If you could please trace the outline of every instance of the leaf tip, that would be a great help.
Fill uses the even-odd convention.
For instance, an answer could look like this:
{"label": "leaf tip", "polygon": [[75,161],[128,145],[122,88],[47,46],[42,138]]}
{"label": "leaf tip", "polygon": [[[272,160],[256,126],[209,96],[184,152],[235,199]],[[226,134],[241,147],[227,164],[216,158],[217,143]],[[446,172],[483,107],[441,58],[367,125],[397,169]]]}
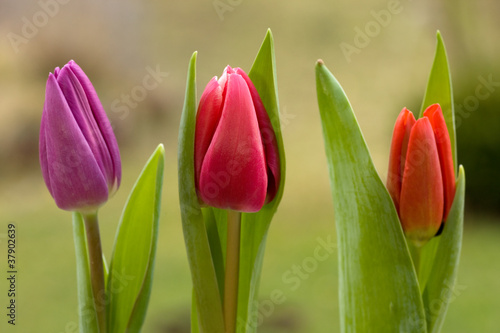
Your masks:
{"label": "leaf tip", "polygon": [[459,179],[465,178],[465,170],[463,166],[463,165],[460,164],[458,170],[459,168]]}
{"label": "leaf tip", "polygon": [[273,36],[270,28],[268,28],[266,34],[266,35],[262,43],[262,45],[265,45],[267,43],[271,45],[273,45]]}
{"label": "leaf tip", "polygon": [[192,62],[196,62],[198,51],[194,51],[191,57],[190,61]]}
{"label": "leaf tip", "polygon": [[159,154],[161,154],[163,157],[165,153],[165,149],[163,143],[161,143],[157,146],[156,151],[156,153]]}
{"label": "leaf tip", "polygon": [[437,50],[441,48],[442,49],[444,50],[444,43],[443,36],[442,36],[440,31],[438,30],[437,29],[436,36],[437,41],[436,54],[439,52]]}
{"label": "leaf tip", "polygon": [[329,76],[333,76],[326,66],[323,60],[322,59],[318,59],[316,62],[316,67],[315,65],[316,70],[316,74],[317,78],[319,78],[326,75],[326,76],[331,75]]}

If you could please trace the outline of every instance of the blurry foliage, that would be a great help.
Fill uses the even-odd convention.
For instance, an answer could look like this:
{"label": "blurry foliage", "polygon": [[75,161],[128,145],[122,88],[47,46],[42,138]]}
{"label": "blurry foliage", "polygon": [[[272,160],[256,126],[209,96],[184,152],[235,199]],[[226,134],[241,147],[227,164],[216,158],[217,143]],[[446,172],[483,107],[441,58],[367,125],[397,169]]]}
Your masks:
{"label": "blurry foliage", "polygon": [[500,163],[500,72],[491,73],[491,68],[484,70],[471,71],[462,78],[455,88],[455,106],[457,130],[458,154],[458,162],[464,165],[467,174],[466,197],[467,203],[470,208],[484,213],[500,214],[500,178],[498,174]]}

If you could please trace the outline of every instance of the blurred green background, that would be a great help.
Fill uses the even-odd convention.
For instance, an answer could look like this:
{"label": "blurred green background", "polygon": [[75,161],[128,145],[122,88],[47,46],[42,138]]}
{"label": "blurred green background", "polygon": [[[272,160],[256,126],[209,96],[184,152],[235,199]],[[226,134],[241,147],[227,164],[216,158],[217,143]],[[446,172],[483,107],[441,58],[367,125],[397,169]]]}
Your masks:
{"label": "blurred green background", "polygon": [[[73,58],[89,75],[113,124],[121,150],[124,177],[120,190],[101,211],[101,231],[105,254],[109,259],[122,206],[142,166],[160,141],[166,146],[166,169],[157,261],[152,296],[144,332],[188,333],[191,287],[178,210],[176,156],[177,136],[189,57],[198,50],[198,88],[199,94],[212,76],[219,76],[227,64],[249,70],[267,29],[271,27],[275,40],[278,81],[287,164],[287,180],[283,200],[270,229],[261,286],[261,300],[269,299],[274,289],[284,292],[285,302],[261,309],[261,332],[323,333],[339,331],[336,251],[296,285],[285,278],[312,255],[320,239],[336,239],[330,190],[315,92],[314,63],[321,57],[343,86],[350,99],[380,175],[385,179],[392,126],[402,106],[418,112],[434,55],[436,29],[442,32],[449,54],[457,111],[459,162],[465,165],[467,176],[467,202],[464,240],[459,274],[443,333],[498,332],[498,314],[500,310],[500,178],[498,172],[500,161],[500,43],[499,2],[494,0],[420,1],[310,1],[218,0],[196,1],[104,1],[50,0],[30,1],[0,0],[0,271],[0,332],[77,332],[76,276],[70,213],[58,210],[44,185],[38,165],[38,134],[47,74]],[[7,327],[5,316],[7,282],[4,277],[7,223],[17,223],[18,249],[18,322],[15,328]],[[140,90],[144,79],[152,71],[162,72],[154,89]]]}

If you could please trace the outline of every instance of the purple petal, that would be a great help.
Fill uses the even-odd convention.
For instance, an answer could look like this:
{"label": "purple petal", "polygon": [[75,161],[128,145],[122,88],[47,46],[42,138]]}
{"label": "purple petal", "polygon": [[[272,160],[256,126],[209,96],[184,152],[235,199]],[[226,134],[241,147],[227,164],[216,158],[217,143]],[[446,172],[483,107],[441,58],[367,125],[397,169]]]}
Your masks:
{"label": "purple petal", "polygon": [[40,127],[39,146],[39,157],[42,174],[47,187],[52,196],[53,195],[51,186],[50,175],[48,168],[47,156],[46,137],[46,122],[47,112],[46,101],[45,101],[42,115]]}
{"label": "purple petal", "polygon": [[[40,137],[40,158],[43,174],[48,187],[57,204],[61,209],[82,211],[86,208],[94,209],[107,200],[108,196],[108,188],[106,179],[89,145],[76,120],[54,75],[50,74],[47,83],[45,108],[43,113]],[[62,69],[59,78],[64,73]]]}
{"label": "purple petal", "polygon": [[121,178],[121,164],[119,151],[115,136],[105,112],[95,90],[90,81],[83,71],[74,61],[70,61],[61,71],[57,79],[67,101],[74,115],[77,122],[92,150],[102,171],[106,177],[110,192],[112,193],[118,188]]}

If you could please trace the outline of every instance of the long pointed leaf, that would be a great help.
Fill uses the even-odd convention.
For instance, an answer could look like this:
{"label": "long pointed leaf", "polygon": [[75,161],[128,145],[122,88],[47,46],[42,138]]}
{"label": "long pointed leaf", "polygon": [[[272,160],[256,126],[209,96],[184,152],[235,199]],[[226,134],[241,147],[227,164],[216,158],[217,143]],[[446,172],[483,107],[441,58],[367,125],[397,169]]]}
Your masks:
{"label": "long pointed leaf", "polygon": [[[222,306],[218,284],[202,212],[198,202],[195,186],[194,167],[194,139],[196,116],[196,51],[191,58],[188,73],[185,101],[181,121],[179,134],[178,165],[179,196],[184,237],[193,284],[196,305],[192,307],[197,310],[199,329],[204,333],[211,333],[224,332],[224,324],[222,314]],[[192,332],[197,332],[198,328],[193,325]]]}
{"label": "long pointed leaf", "polygon": [[217,210],[224,214],[224,223],[226,223],[226,212],[222,210],[218,210],[208,207],[202,209],[205,223],[213,262],[219,288],[221,302],[223,302],[224,283],[225,275],[225,252],[226,246],[225,242],[226,234],[224,233],[222,240],[218,230],[222,229],[226,230],[228,228],[219,228],[220,223],[218,223],[221,219],[217,219]]}
{"label": "long pointed leaf", "polygon": [[417,279],[396,211],[389,195],[375,169],[364,140],[347,97],[339,83],[320,60],[316,66],[316,77],[318,101],[322,122],[334,204],[339,248],[339,287],[341,332],[426,332],[425,317]]}
{"label": "long pointed leaf", "polygon": [[159,145],[146,164],[132,190],[124,209],[117,232],[110,268],[108,286],[107,290],[109,303],[108,324],[108,331],[117,333],[128,332],[139,332],[145,318],[151,289],[158,234],[158,225],[161,203],[161,192],[163,180],[164,158],[164,150],[163,145]]}
{"label": "long pointed leaf", "polygon": [[448,306],[454,295],[454,288],[457,276],[459,259],[462,241],[463,227],[463,220],[465,189],[465,173],[463,167],[460,167],[456,193],[448,218],[444,227],[433,264],[432,271],[427,282],[423,296],[429,333],[436,333],[440,332]]}
{"label": "long pointed leaf", "polygon": [[456,142],[456,136],[454,115],[453,94],[451,78],[445,46],[443,40],[439,31],[437,33],[437,43],[435,56],[428,83],[421,109],[420,117],[422,117],[425,108],[435,103],[440,103],[450,136],[453,159],[455,164],[455,172],[458,173],[457,165]]}
{"label": "long pointed leaf", "polygon": [[465,173],[462,167],[457,171],[456,134],[454,116],[453,97],[451,77],[445,47],[441,36],[438,31],[436,52],[422,108],[433,103],[441,103],[452,145],[452,151],[456,170],[458,177],[457,187],[453,204],[441,235],[424,247],[422,255],[421,277],[420,278],[428,328],[429,332],[436,333],[440,331],[449,304],[454,296],[454,288],[457,276],[460,251],[462,242],[465,187]]}
{"label": "long pointed leaf", "polygon": [[240,265],[238,301],[237,333],[252,333],[256,331],[256,323],[248,320],[252,318],[256,318],[258,289],[259,285],[268,228],[281,200],[284,188],[286,167],[284,149],[281,131],[277,84],[276,66],[273,37],[269,29],[251,69],[249,75],[262,100],[276,134],[279,153],[281,179],[277,194],[274,200],[266,205],[258,213],[242,213],[242,221],[240,255]]}

